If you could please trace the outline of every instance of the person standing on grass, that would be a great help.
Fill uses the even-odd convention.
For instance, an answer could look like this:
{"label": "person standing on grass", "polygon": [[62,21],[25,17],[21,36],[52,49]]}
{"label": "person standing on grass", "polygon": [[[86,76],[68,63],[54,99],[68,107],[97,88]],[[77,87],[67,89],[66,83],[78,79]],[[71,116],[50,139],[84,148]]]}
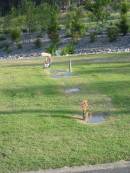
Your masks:
{"label": "person standing on grass", "polygon": [[44,67],[47,68],[51,66],[52,62],[52,55],[48,53],[42,52],[44,53],[41,53],[42,58],[43,57],[46,57],[46,59],[44,63]]}

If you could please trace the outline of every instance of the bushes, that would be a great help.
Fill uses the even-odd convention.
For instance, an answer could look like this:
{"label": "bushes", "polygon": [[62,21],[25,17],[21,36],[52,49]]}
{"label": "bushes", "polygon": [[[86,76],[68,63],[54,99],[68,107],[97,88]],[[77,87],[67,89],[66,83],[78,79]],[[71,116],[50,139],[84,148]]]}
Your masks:
{"label": "bushes", "polygon": [[126,35],[128,33],[129,25],[128,27],[128,22],[127,13],[129,8],[128,7],[127,1],[123,1],[121,5],[121,12],[120,16],[121,14],[120,19],[119,28],[121,33],[124,35]]}
{"label": "bushes", "polygon": [[49,48],[47,48],[47,52],[51,53],[52,55],[56,55],[57,53],[57,52],[61,55],[74,54],[74,44],[70,43],[63,48],[59,50],[57,50],[57,46],[55,44],[51,44]]}
{"label": "bushes", "polygon": [[119,26],[120,32],[124,35],[126,35],[128,32],[129,28],[128,24],[127,17],[126,15],[122,15],[121,18],[121,22],[120,20]]}
{"label": "bushes", "polygon": [[52,53],[50,54],[55,55],[57,48],[58,47],[54,44],[51,44],[50,47],[47,48],[47,52]]}
{"label": "bushes", "polygon": [[5,43],[3,49],[6,53],[10,53],[12,50],[9,43]]}
{"label": "bushes", "polygon": [[119,34],[119,30],[117,26],[115,25],[108,27],[107,30],[107,35],[109,39],[110,42],[115,41],[117,38]]}
{"label": "bushes", "polygon": [[66,27],[65,25],[67,33],[70,35],[72,40],[70,40],[74,43],[77,43],[80,39],[81,37],[85,35],[86,31],[85,25],[81,19],[83,16],[84,18],[82,11],[82,9],[80,8],[74,8],[73,10],[69,11],[68,15],[67,13],[66,22]]}
{"label": "bushes", "polygon": [[12,41],[18,41],[20,39],[21,33],[19,29],[12,29],[10,32],[10,36]]}
{"label": "bushes", "polygon": [[0,41],[2,41],[6,40],[6,36],[2,35],[0,35]]}
{"label": "bushes", "polygon": [[97,38],[97,33],[98,32],[94,31],[90,33],[90,42],[95,42]]}
{"label": "bushes", "polygon": [[41,48],[42,47],[42,43],[40,38],[37,38],[34,43],[36,48]]}
{"label": "bushes", "polygon": [[71,43],[69,44],[63,48],[61,54],[63,55],[70,54],[74,54],[74,45]]}
{"label": "bushes", "polygon": [[18,42],[20,43],[17,43],[17,47],[18,49],[22,49],[23,45],[22,47],[22,43]]}
{"label": "bushes", "polygon": [[6,43],[1,43],[0,45],[0,49],[3,49],[4,50],[9,47],[9,43],[5,42]]}

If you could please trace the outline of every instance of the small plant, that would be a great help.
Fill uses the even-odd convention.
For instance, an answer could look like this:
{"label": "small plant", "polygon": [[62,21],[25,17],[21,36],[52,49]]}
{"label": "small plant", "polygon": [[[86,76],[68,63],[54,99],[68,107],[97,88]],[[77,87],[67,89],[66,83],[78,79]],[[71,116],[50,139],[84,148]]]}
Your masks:
{"label": "small plant", "polygon": [[119,30],[118,27],[113,25],[113,26],[107,28],[107,35],[109,39],[110,42],[112,42],[116,40],[119,34]]}
{"label": "small plant", "polygon": [[9,29],[4,29],[3,33],[4,31],[4,34],[9,34],[10,33]]}
{"label": "small plant", "polygon": [[4,35],[0,35],[0,41],[2,41],[6,40],[6,37]]}
{"label": "small plant", "polygon": [[52,44],[47,48],[47,52],[53,54],[51,55],[55,55],[57,48],[58,47],[54,44]]}
{"label": "small plant", "polygon": [[63,48],[61,54],[63,55],[70,54],[74,54],[74,44],[70,43],[72,44],[69,44]]}
{"label": "small plant", "polygon": [[4,49],[4,50],[6,53],[10,53],[12,51],[9,43],[6,43]]}
{"label": "small plant", "polygon": [[124,35],[126,35],[128,33],[129,27],[128,22],[128,18],[127,14],[129,9],[127,1],[123,0],[121,4],[120,20],[119,26],[120,32]]}
{"label": "small plant", "polygon": [[95,42],[97,38],[97,33],[98,32],[94,31],[90,33],[90,42]]}
{"label": "small plant", "polygon": [[21,33],[19,29],[14,29],[10,31],[10,34],[11,40],[16,42],[20,39]]}
{"label": "small plant", "polygon": [[34,43],[36,48],[41,48],[42,47],[42,43],[40,37],[39,39],[38,37]]}
{"label": "small plant", "polygon": [[17,43],[17,47],[18,49],[22,49],[22,43]]}
{"label": "small plant", "polygon": [[129,27],[127,19],[127,16],[123,15],[122,14],[121,19],[119,24],[120,32],[124,35],[126,35],[128,33]]}
{"label": "small plant", "polygon": [[127,14],[127,13],[129,9],[129,7],[127,1],[123,1],[121,4],[121,15],[123,15]]}
{"label": "small plant", "polygon": [[86,28],[85,25],[81,19],[83,16],[84,18],[84,16],[82,12],[82,8],[79,8],[77,7],[73,9],[69,11],[69,12],[66,19],[66,28],[67,34],[69,34],[71,38],[73,43],[77,43],[82,37],[83,36],[84,36],[86,32]]}
{"label": "small plant", "polygon": [[83,100],[81,103],[81,107],[83,115],[83,120],[88,121],[89,115],[89,105],[87,100]]}

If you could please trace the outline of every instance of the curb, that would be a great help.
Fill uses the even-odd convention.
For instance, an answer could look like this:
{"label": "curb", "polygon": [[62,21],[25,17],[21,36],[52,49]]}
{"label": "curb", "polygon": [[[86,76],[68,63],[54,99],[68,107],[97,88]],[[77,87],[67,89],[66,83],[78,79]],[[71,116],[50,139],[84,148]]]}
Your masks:
{"label": "curb", "polygon": [[23,172],[21,173],[130,173],[130,162],[123,161],[119,161],[121,162],[118,162],[110,164],[104,164],[96,165],[84,166],[78,167],[78,166],[70,168],[69,167],[65,167],[60,169],[56,169],[42,170],[37,171]]}

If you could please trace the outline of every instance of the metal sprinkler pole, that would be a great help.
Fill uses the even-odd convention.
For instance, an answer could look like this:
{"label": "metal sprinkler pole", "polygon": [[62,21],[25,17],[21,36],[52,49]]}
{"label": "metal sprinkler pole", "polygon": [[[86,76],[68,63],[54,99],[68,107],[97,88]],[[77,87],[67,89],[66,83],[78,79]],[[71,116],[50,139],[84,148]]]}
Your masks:
{"label": "metal sprinkler pole", "polygon": [[72,70],[72,65],[71,60],[70,58],[69,65],[69,71],[71,74]]}

